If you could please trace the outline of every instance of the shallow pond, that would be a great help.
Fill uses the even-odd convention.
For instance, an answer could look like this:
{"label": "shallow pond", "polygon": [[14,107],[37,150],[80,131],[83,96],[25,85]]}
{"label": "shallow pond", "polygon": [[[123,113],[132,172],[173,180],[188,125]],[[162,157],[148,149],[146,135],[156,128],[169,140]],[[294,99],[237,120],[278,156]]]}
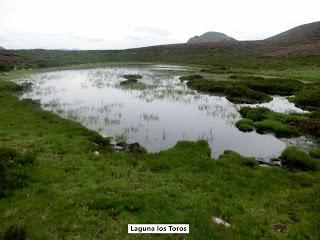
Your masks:
{"label": "shallow pond", "polygon": [[[173,147],[179,140],[196,140],[203,139],[208,141],[212,151],[212,155],[215,159],[226,150],[233,150],[245,156],[251,156],[263,159],[269,159],[280,155],[286,144],[272,135],[262,135],[255,132],[244,133],[235,128],[235,123],[240,117],[238,110],[241,106],[230,102],[224,97],[212,96],[201,94],[188,88],[185,83],[180,83],[179,76],[186,74],[191,69],[175,66],[148,65],[144,66],[112,66],[94,69],[76,70],[63,70],[31,75],[27,78],[20,80],[34,83],[32,89],[24,94],[22,98],[40,99],[43,108],[70,119],[76,120],[89,128],[97,131],[103,135],[113,137],[116,141],[139,142],[148,152],[156,152]],[[273,101],[262,105],[278,112],[297,111],[302,111],[282,97],[274,97]],[[124,74],[139,74],[143,76],[139,83],[129,87],[120,86]]]}

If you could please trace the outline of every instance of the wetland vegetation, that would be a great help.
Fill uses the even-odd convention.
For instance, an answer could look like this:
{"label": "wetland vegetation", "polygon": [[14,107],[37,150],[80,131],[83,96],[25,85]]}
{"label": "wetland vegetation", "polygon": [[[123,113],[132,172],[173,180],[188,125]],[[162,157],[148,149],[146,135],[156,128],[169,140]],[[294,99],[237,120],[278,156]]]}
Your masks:
{"label": "wetland vegetation", "polygon": [[[1,226],[2,236],[26,236],[33,239],[67,238],[73,236],[81,238],[113,238],[131,239],[126,233],[127,223],[146,222],[150,223],[167,222],[176,223],[187,222],[191,225],[190,239],[201,239],[205,234],[209,239],[260,238],[280,239],[290,238],[297,239],[307,237],[315,240],[318,236],[317,225],[319,218],[319,204],[313,199],[319,199],[319,159],[319,150],[315,148],[308,153],[295,147],[287,148],[280,157],[284,168],[274,167],[260,167],[254,158],[244,157],[232,151],[226,151],[214,160],[207,141],[186,142],[181,140],[172,148],[158,153],[134,152],[116,152],[110,140],[72,121],[43,110],[32,101],[20,101],[12,92],[21,90],[16,83],[1,80],[1,125],[6,127],[1,129],[1,157],[10,155],[10,165],[1,165],[16,171],[5,171],[1,183],[5,192],[0,203],[0,208],[5,221]],[[286,137],[304,133],[300,127],[318,117],[317,112],[309,113],[278,113],[263,107],[254,108],[238,106],[245,128],[258,129],[262,121],[274,121],[277,125],[282,124],[291,131]],[[156,123],[163,116],[143,111],[136,117],[145,122]],[[227,230],[212,221],[213,217],[219,217],[231,224],[231,228]],[[158,91],[145,92],[142,99],[149,99],[149,94],[163,98],[161,87]],[[119,103],[100,108],[102,113],[107,113],[114,107],[124,107]],[[45,85],[46,95],[52,93],[57,97],[57,92]],[[107,83],[92,81],[93,85],[101,89]],[[270,127],[265,131],[277,134],[279,129]],[[184,90],[165,89],[175,94]],[[199,108],[208,111],[208,105]],[[239,122],[232,121],[240,129]],[[183,83],[177,82],[178,86],[183,87]],[[131,89],[130,93],[137,91],[142,90]],[[56,103],[47,107],[61,105]],[[143,81],[144,73],[139,81]],[[34,89],[39,89],[39,84]]]}
{"label": "wetland vegetation", "polygon": [[[319,173],[320,101],[320,75],[319,54],[314,50],[316,37],[309,38],[289,41],[267,41],[220,43],[197,45],[179,44],[118,51],[0,50],[0,236],[5,239],[151,239],[150,235],[127,235],[127,225],[137,223],[190,223],[190,235],[158,235],[159,239],[243,239],[320,239],[320,177]],[[220,219],[225,225],[217,224],[216,219]]]}

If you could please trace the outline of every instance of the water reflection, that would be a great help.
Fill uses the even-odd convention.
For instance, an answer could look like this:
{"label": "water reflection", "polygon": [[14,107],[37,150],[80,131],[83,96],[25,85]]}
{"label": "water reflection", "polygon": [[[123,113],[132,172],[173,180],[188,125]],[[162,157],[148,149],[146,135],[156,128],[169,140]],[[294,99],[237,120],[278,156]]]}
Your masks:
{"label": "water reflection", "polygon": [[[62,116],[79,122],[91,129],[95,130],[106,136],[110,136],[118,141],[125,140],[130,143],[138,142],[150,152],[155,152],[173,147],[179,140],[195,140],[204,139],[208,142],[212,150],[212,156],[216,158],[226,150],[234,150],[245,156],[253,156],[265,159],[279,156],[281,152],[285,147],[285,143],[271,135],[261,135],[254,132],[248,133],[241,132],[233,125],[240,117],[237,110],[240,106],[232,103],[223,97],[205,95],[189,89],[185,84],[180,82],[178,78],[188,69],[177,66],[148,65],[150,66],[126,67],[110,67],[81,70],[68,70],[36,74],[20,81],[28,81],[34,84],[32,90],[24,94],[22,98],[40,99],[43,108],[56,113]],[[124,80],[122,74],[139,74],[144,77],[139,81],[147,86],[142,89],[122,88],[119,83]],[[284,98],[276,98],[268,107],[275,108],[281,106],[281,111],[299,111],[292,105],[288,104]]]}

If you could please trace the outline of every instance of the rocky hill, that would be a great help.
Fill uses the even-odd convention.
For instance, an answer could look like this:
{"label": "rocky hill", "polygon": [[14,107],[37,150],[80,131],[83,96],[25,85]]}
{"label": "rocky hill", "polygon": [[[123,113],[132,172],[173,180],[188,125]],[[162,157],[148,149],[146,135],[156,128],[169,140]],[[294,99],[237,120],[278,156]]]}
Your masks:
{"label": "rocky hill", "polygon": [[189,44],[209,43],[223,42],[230,41],[237,41],[237,40],[231,37],[230,37],[223,33],[217,32],[208,32],[198,36],[196,36],[191,38],[186,42]]}

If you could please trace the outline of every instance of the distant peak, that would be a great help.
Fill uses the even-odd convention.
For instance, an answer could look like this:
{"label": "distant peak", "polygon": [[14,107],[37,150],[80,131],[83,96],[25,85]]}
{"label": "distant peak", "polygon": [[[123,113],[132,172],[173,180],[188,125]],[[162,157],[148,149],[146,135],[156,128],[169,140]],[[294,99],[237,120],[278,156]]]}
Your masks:
{"label": "distant peak", "polygon": [[209,31],[199,36],[195,36],[189,39],[189,40],[186,42],[191,44],[198,43],[207,43],[218,42],[233,41],[237,41],[237,40],[221,32]]}

